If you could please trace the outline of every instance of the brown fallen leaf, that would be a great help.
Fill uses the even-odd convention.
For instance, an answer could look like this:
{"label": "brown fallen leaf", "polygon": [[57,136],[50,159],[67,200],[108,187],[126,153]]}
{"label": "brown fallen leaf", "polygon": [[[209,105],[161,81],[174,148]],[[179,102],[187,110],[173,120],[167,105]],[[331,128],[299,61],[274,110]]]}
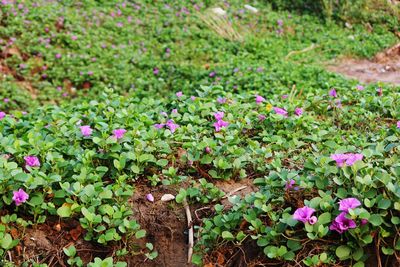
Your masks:
{"label": "brown fallen leaf", "polygon": [[70,232],[69,232],[71,236],[74,241],[77,241],[79,237],[80,237],[83,232],[83,230],[81,226],[79,225],[74,229],[70,230]]}

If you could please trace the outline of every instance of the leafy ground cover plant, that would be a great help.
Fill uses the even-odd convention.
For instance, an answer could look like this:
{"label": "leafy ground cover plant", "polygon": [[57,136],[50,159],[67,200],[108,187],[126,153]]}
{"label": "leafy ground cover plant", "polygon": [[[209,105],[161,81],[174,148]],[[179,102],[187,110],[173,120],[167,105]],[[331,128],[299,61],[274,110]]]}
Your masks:
{"label": "leafy ground cover plant", "polygon": [[[312,16],[273,11],[268,4],[244,7],[242,1],[233,1],[215,9],[217,3],[177,1],[173,6],[166,1],[149,4],[145,2],[74,2],[70,4],[48,1],[18,3],[2,1],[0,34],[2,50],[0,65],[2,71],[0,115],[0,254],[3,265],[43,266],[61,263],[73,266],[119,266],[152,261],[157,266],[158,242],[141,216],[140,207],[145,202],[153,210],[168,209],[170,214],[178,213],[182,202],[192,206],[197,240],[192,263],[209,266],[216,263],[227,266],[249,265],[249,261],[262,264],[319,266],[323,265],[362,266],[369,261],[399,263],[399,153],[400,119],[398,87],[382,84],[361,84],[328,72],[319,65],[322,61],[349,53],[368,57],[395,42],[396,36],[380,24],[371,29],[362,25],[344,28],[331,21],[324,23]],[[221,184],[243,180],[257,188],[243,197],[224,191]],[[158,190],[173,193],[176,201],[160,206]],[[176,231],[161,221],[153,221],[168,231],[173,240]],[[24,252],[36,246],[43,249],[37,258]],[[69,237],[61,240],[41,237],[49,235]],[[298,53],[313,44],[311,50]],[[177,222],[185,221],[176,215]]]}

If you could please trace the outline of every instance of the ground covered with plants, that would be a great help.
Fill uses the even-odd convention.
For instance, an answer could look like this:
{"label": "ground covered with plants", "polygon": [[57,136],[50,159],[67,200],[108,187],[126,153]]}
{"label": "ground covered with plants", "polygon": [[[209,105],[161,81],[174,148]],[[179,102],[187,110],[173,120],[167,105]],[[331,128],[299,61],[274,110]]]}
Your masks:
{"label": "ground covered with plants", "polygon": [[0,266],[7,266],[380,266],[398,266],[400,262],[400,100],[399,73],[399,8],[395,1],[307,1],[285,0],[263,1],[61,1],[19,1],[3,0],[0,4],[0,218]]}

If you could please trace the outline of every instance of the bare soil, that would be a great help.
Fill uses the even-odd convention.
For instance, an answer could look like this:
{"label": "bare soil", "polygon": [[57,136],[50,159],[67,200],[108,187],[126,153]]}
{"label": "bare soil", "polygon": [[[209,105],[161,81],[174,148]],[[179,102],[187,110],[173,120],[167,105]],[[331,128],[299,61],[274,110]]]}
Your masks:
{"label": "bare soil", "polygon": [[396,85],[400,85],[400,42],[394,46],[376,55],[372,60],[362,59],[345,58],[333,64],[327,66],[328,70],[344,75],[346,77],[358,80],[365,83],[371,83],[382,82]]}

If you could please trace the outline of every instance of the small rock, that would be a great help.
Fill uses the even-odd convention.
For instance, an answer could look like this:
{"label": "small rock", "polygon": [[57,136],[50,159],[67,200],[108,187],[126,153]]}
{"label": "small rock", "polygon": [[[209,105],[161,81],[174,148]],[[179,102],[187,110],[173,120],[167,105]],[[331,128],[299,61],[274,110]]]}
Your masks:
{"label": "small rock", "polygon": [[161,201],[165,202],[170,201],[176,198],[175,197],[175,196],[171,194],[165,194],[161,197]]}

